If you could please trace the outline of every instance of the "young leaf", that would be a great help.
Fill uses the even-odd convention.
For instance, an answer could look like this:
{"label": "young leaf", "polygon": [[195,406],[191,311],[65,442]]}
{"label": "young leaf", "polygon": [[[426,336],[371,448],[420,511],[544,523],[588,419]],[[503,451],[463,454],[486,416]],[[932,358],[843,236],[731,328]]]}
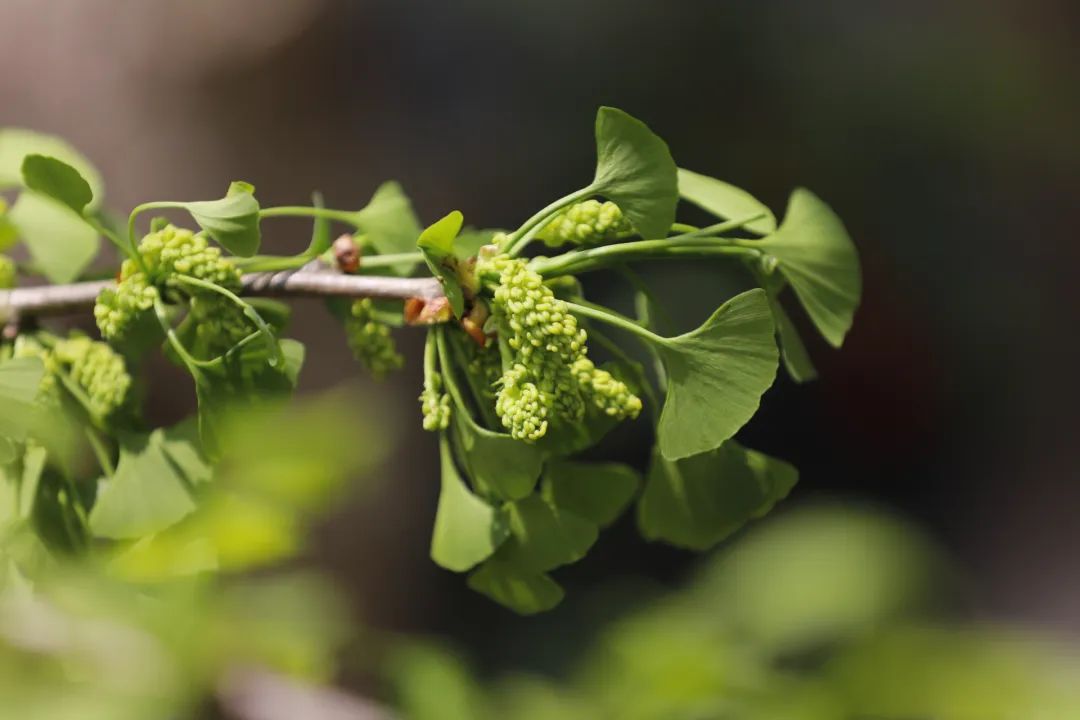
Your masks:
{"label": "young leaf", "polygon": [[656,238],[664,237],[674,221],[678,197],[677,169],[666,143],[652,132],[645,124],[622,111],[611,107],[601,107],[596,118],[597,167],[591,190],[617,204],[636,230],[645,237]]}
{"label": "young leaf", "polygon": [[833,347],[841,347],[861,298],[861,273],[856,249],[842,223],[829,207],[808,190],[799,188],[792,194],[783,222],[775,233],[754,243],[777,259],[779,271],[785,276],[820,333]]}
{"label": "young leaf", "polygon": [[523,615],[529,615],[550,610],[560,603],[564,596],[564,592],[560,586],[545,573],[532,574],[522,572],[512,567],[491,559],[469,576],[467,583],[470,588]]}
{"label": "young leaf", "polygon": [[770,209],[744,190],[719,180],[684,169],[679,167],[678,172],[679,195],[685,200],[722,219],[738,220],[760,214],[764,217],[745,224],[746,228],[760,235],[768,235],[776,230],[776,218]]}
{"label": "young leaf", "polygon": [[467,487],[457,471],[446,436],[440,437],[441,487],[430,551],[431,557],[439,565],[455,572],[464,572],[491,556],[508,537],[509,530],[502,512],[473,494]]}
{"label": "young leaf", "polygon": [[598,530],[595,524],[569,511],[553,505],[537,493],[522,500],[507,504],[510,538],[499,551],[498,560],[522,572],[532,574],[542,572],[580,560],[597,539]]}
{"label": "young leaf", "polygon": [[609,525],[619,516],[637,493],[640,483],[640,476],[630,466],[616,463],[587,463],[563,461],[549,462],[544,472],[541,495],[553,506],[569,511],[602,527]]}
{"label": "young leaf", "polygon": [[254,188],[250,184],[235,180],[231,185],[225,197],[218,200],[183,203],[183,207],[189,212],[202,229],[206,231],[216,242],[236,256],[249,257],[257,253],[261,240],[259,224],[259,205],[253,194]]}
{"label": "young leaf", "polygon": [[95,536],[113,539],[134,539],[158,532],[176,523],[195,509],[193,483],[201,478],[188,477],[174,459],[172,452],[184,457],[189,454],[178,439],[169,440],[165,432],[160,429],[148,435],[123,434],[120,439],[120,458],[113,478],[102,480],[95,505],[90,515],[90,528]]}
{"label": "young leaf", "polygon": [[515,500],[527,497],[533,490],[540,475],[544,456],[534,445],[515,440],[509,435],[490,431],[478,425],[468,414],[467,408],[456,407],[452,418],[470,475],[478,485],[491,489],[502,499]]}
{"label": "young leaf", "polygon": [[458,211],[453,211],[424,230],[420,235],[416,243],[433,275],[439,278],[454,315],[459,318],[464,311],[464,294],[457,277],[457,260],[454,254],[455,240],[463,225],[463,215]]}
{"label": "young leaf", "polygon": [[736,433],[756,412],[762,395],[771,385],[775,377],[778,360],[772,317],[765,292],[756,288],[736,296],[719,308],[703,325],[689,333],[656,343],[655,348],[664,367],[668,388],[657,431],[660,450],[667,459],[677,460],[717,448]]}
{"label": "young leaf", "polygon": [[100,174],[89,160],[65,141],[57,137],[19,128],[0,128],[0,189],[20,186],[23,182],[22,167],[25,157],[29,155],[42,155],[57,159],[76,170],[91,188],[92,198],[88,206],[92,210],[99,206],[104,194],[104,187]]}
{"label": "young leaf", "polygon": [[23,440],[34,425],[35,411],[34,403],[45,371],[42,361],[37,358],[19,358],[0,362],[0,436],[17,441]]}
{"label": "young leaf", "polygon": [[27,188],[49,197],[65,205],[79,215],[93,199],[93,193],[91,187],[75,168],[55,158],[43,155],[32,154],[25,157],[21,168],[23,180]]}
{"label": "young leaf", "polygon": [[751,519],[762,516],[788,494],[799,478],[797,470],[787,463],[741,446],[732,439],[717,449],[677,461],[667,460],[658,450],[654,452],[644,491],[638,506],[638,523],[643,537],[703,551],[721,541]]}
{"label": "young leaf", "polygon": [[[379,186],[366,207],[356,212],[354,222],[380,254],[394,254],[411,252],[417,244],[422,228],[409,200],[397,182],[389,181]],[[408,276],[414,269],[416,264],[407,262],[392,266],[391,270],[397,275]]]}
{"label": "young leaf", "polygon": [[33,259],[44,275],[54,284],[65,284],[74,281],[96,256],[99,249],[98,232],[69,207],[47,196],[29,190],[21,192],[7,217],[17,228]]}

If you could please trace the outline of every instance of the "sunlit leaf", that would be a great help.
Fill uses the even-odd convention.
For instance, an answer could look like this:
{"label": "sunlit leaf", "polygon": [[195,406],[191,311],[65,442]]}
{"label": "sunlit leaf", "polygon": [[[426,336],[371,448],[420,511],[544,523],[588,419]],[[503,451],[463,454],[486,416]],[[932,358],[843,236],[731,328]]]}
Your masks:
{"label": "sunlit leaf", "polygon": [[99,237],[97,231],[69,207],[49,197],[28,190],[20,193],[8,216],[26,245],[36,265],[52,283],[64,284],[74,281],[96,256],[99,250]]}
{"label": "sunlit leaf", "polygon": [[677,169],[666,143],[652,132],[645,124],[622,111],[611,107],[600,107],[596,119],[597,168],[590,190],[616,203],[635,229],[644,236],[654,238],[664,237],[674,221],[678,197]]}
{"label": "sunlit leaf", "polygon": [[551,461],[545,467],[542,486],[542,495],[552,506],[569,511],[602,527],[608,525],[615,520],[632,500],[640,485],[640,477],[631,467],[617,463],[592,463],[561,461]]}
{"label": "sunlit leaf", "polygon": [[22,174],[25,185],[29,189],[51,198],[65,205],[79,215],[93,199],[93,193],[90,186],[74,167],[52,157],[34,154],[26,156],[22,165]]}
{"label": "sunlit leaf", "polygon": [[818,377],[817,372],[796,327],[778,299],[770,296],[770,304],[773,314],[780,346],[782,360],[787,371],[794,381],[801,383],[812,381]]}
{"label": "sunlit leaf", "polygon": [[528,615],[550,610],[560,603],[564,596],[564,590],[546,574],[523,572],[514,567],[493,560],[486,563],[469,576],[467,583],[470,588],[488,597],[496,602],[521,614]]}
{"label": "sunlit leaf", "polygon": [[[409,200],[398,182],[388,181],[379,186],[366,207],[355,213],[354,222],[380,254],[394,254],[411,252],[416,247],[422,228]],[[392,266],[393,273],[400,275],[410,275],[416,264],[407,262]]]}
{"label": "sunlit leaf", "polygon": [[515,440],[507,434],[493,432],[480,426],[470,417],[466,409],[456,408],[452,418],[470,475],[479,486],[490,489],[503,499],[514,500],[526,497],[532,492],[540,475],[543,459],[542,453],[533,445]]}
{"label": "sunlit leaf", "polygon": [[598,530],[595,524],[542,498],[538,493],[522,500],[506,504],[510,536],[506,543],[499,551],[497,559],[523,573],[530,574],[542,572],[580,560],[597,539]]}
{"label": "sunlit leaf", "polygon": [[776,218],[770,209],[744,190],[714,178],[679,168],[678,173],[679,194],[685,200],[722,219],[739,220],[757,215],[764,216],[759,219],[746,223],[744,227],[758,234],[766,235],[776,230]]}
{"label": "sunlit leaf", "polygon": [[667,380],[667,397],[662,410],[657,429],[660,450],[666,458],[676,460],[717,448],[736,433],[756,412],[762,395],[771,385],[775,377],[778,360],[772,317],[765,292],[756,288],[743,293],[726,302],[700,327],[686,334],[662,340],[654,345],[664,367]]}
{"label": "sunlit leaf", "polygon": [[764,514],[788,494],[798,479],[798,471],[787,463],[741,446],[732,439],[717,449],[676,461],[666,460],[659,451],[655,451],[638,509],[638,523],[643,536],[680,546],[701,550],[709,548],[728,536],[748,521]]}
{"label": "sunlit leaf", "polygon": [[183,207],[188,211],[199,225],[204,230],[219,244],[233,254],[243,257],[248,257],[257,253],[261,240],[259,224],[259,205],[254,196],[254,188],[250,184],[235,180],[231,185],[225,197],[218,200],[183,203]]}
{"label": "sunlit leaf", "polygon": [[861,298],[862,283],[857,251],[841,221],[828,206],[808,190],[799,188],[792,194],[783,222],[775,233],[754,243],[777,259],[779,271],[785,276],[820,333],[833,347],[840,347],[850,327]]}
{"label": "sunlit leaf", "polygon": [[58,137],[20,128],[0,128],[0,189],[20,186],[23,182],[22,167],[25,156],[34,154],[55,158],[74,168],[89,185],[92,193],[92,199],[89,204],[91,211],[99,206],[104,194],[104,187],[100,174],[89,160],[65,141]]}
{"label": "sunlit leaf", "polygon": [[464,572],[491,556],[508,537],[509,529],[502,511],[490,505],[470,491],[457,471],[446,436],[440,438],[441,486],[430,552],[432,559],[442,567],[458,572]]}
{"label": "sunlit leaf", "polygon": [[438,277],[455,316],[460,317],[464,310],[464,294],[457,276],[457,259],[454,253],[455,240],[463,225],[463,215],[458,211],[453,211],[422,231],[416,243],[433,275]]}

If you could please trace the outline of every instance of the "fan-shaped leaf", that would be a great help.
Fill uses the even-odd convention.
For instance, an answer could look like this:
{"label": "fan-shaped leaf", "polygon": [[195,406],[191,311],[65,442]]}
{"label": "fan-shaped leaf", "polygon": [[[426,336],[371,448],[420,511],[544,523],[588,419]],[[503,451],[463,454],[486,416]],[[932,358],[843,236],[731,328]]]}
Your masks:
{"label": "fan-shaped leaf", "polygon": [[90,210],[96,209],[100,204],[104,194],[104,187],[100,174],[89,160],[65,141],[57,137],[19,128],[0,128],[0,189],[23,185],[22,165],[26,156],[34,154],[52,157],[70,166],[78,172],[91,188],[92,199],[89,203]]}
{"label": "fan-shaped leaf", "polygon": [[779,271],[785,276],[820,333],[833,347],[839,347],[851,325],[861,298],[861,275],[857,251],[841,221],[826,204],[809,191],[799,188],[792,195],[784,219],[776,233],[755,243],[777,259]]}
{"label": "fan-shaped leaf", "polygon": [[493,560],[486,563],[469,576],[467,583],[470,588],[523,615],[529,615],[550,610],[560,603],[564,596],[564,590],[546,574],[540,573],[535,574],[525,573],[505,564]]}
{"label": "fan-shaped leaf", "polygon": [[34,404],[44,372],[43,362],[37,358],[19,358],[0,362],[0,435],[20,442],[33,427],[36,414]]}
{"label": "fan-shaped leaf", "polygon": [[460,317],[464,310],[464,294],[457,276],[457,260],[454,254],[455,240],[462,227],[463,217],[459,211],[453,211],[423,230],[416,243],[433,275],[438,277],[455,316]]}
{"label": "fan-shaped leaf", "polygon": [[778,360],[772,317],[765,291],[757,289],[742,293],[721,306],[702,326],[686,334],[658,342],[655,347],[663,365],[668,386],[667,396],[658,424],[659,447],[665,457],[674,461],[717,448],[736,433],[756,412],[762,395],[774,381]]}
{"label": "fan-shaped leaf", "polygon": [[478,486],[491,489],[502,499],[515,500],[524,498],[531,494],[541,473],[543,458],[541,451],[533,445],[515,440],[509,435],[490,431],[478,425],[468,414],[466,409],[457,407],[453,415],[454,424],[470,475]]}
{"label": "fan-shaped leaf", "polygon": [[81,215],[84,209],[93,199],[92,189],[87,182],[74,167],[55,158],[43,155],[33,154],[25,157],[22,166],[22,175],[27,188],[48,196],[72,209],[76,213]]}
{"label": "fan-shaped leaf", "polygon": [[597,539],[598,530],[595,524],[567,510],[555,506],[536,493],[524,499],[507,505],[510,534],[510,538],[500,550],[497,559],[527,574],[539,573],[580,560]]}
{"label": "fan-shaped leaf", "polygon": [[674,221],[678,197],[677,169],[666,143],[652,132],[645,124],[621,110],[609,107],[601,107],[596,118],[597,167],[591,190],[617,204],[636,230],[643,236],[657,238],[664,237]]}
{"label": "fan-shaped leaf", "polygon": [[254,196],[254,187],[241,181],[236,181],[231,184],[225,197],[218,200],[183,203],[183,207],[189,212],[202,229],[206,231],[213,239],[230,252],[241,257],[250,257],[258,251],[261,240],[259,224],[259,205]]}
{"label": "fan-shaped leaf", "polygon": [[26,189],[19,195],[8,216],[17,229],[35,262],[45,276],[53,283],[62,284],[74,281],[99,252],[99,239],[97,231],[68,206],[47,196]]}
{"label": "fan-shaped leaf", "polygon": [[563,510],[567,510],[602,527],[608,525],[618,517],[634,497],[640,485],[640,477],[630,466],[616,463],[592,463],[556,461],[549,463],[545,469],[541,495],[552,505]]}
{"label": "fan-shaped leaf", "polygon": [[665,541],[675,545],[701,550],[709,548],[728,536],[748,521],[764,514],[788,494],[799,478],[797,470],[787,463],[741,446],[732,439],[717,449],[677,461],[666,460],[659,451],[655,451],[643,494],[638,506],[638,524],[645,538]]}
{"label": "fan-shaped leaf", "polygon": [[441,487],[430,552],[432,559],[442,567],[458,572],[464,572],[491,556],[508,537],[509,530],[502,512],[475,495],[467,487],[458,472],[447,440],[444,435],[440,440],[441,474]]}
{"label": "fan-shaped leaf", "polygon": [[[367,206],[355,213],[354,222],[365,235],[378,252],[382,254],[393,254],[410,252],[416,247],[422,228],[409,200],[397,182],[388,181],[378,187]],[[410,275],[416,264],[406,262],[391,267],[395,275]]]}

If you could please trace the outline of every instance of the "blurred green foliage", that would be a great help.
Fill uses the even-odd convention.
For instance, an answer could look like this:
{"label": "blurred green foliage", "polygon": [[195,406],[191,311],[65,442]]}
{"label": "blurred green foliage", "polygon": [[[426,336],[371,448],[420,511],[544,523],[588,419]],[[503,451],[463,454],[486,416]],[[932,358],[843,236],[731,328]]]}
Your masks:
{"label": "blurred green foliage", "polygon": [[511,674],[487,684],[476,678],[462,659],[436,646],[413,643],[401,649],[386,668],[405,716],[413,720],[467,720],[506,718],[533,720],[620,719],[842,720],[847,718],[965,720],[1080,717],[1080,656],[1032,634],[997,626],[948,620],[942,608],[956,575],[927,540],[901,522],[882,514],[845,507],[826,507],[792,512],[753,528],[729,553],[719,554],[687,588],[610,623],[567,679]]}

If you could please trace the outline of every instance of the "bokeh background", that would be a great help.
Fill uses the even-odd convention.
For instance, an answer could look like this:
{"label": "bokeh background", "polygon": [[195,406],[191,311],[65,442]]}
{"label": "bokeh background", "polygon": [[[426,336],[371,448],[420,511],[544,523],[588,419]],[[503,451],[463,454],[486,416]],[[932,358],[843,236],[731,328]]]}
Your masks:
{"label": "bokeh background", "polygon": [[[1080,633],[1080,456],[1077,211],[1080,202],[1080,6],[1071,0],[724,2],[704,0],[464,0],[0,0],[0,123],[65,135],[104,171],[110,207],[125,211],[142,200],[215,198],[232,178],[254,182],[264,205],[302,203],[318,188],[332,207],[361,207],[381,180],[399,179],[426,222],[457,208],[477,226],[510,226],[591,177],[593,113],[599,104],[616,105],[641,118],[668,141],[678,163],[745,187],[780,212],[792,187],[806,185],[826,200],[845,221],[863,256],[866,296],[846,346],[837,353],[805,332],[822,379],[805,387],[781,379],[744,435],[750,445],[792,461],[803,471],[788,508],[832,498],[874,505],[915,520],[964,567],[971,614],[1034,624],[1066,637]],[[426,558],[438,482],[435,440],[419,430],[414,402],[420,385],[419,334],[404,331],[400,340],[411,360],[405,372],[381,385],[362,380],[354,400],[401,434],[374,490],[328,519],[310,555],[332,571],[369,627],[447,637],[486,667],[557,668],[575,655],[599,620],[679,582],[697,562],[693,555],[638,540],[630,516],[605,535],[585,561],[560,573],[569,597],[557,611],[527,622],[493,605]],[[310,345],[302,387],[317,390],[360,375],[332,318],[313,302],[300,308],[293,334]],[[690,294],[678,306],[704,315],[721,300],[722,279],[700,271],[656,279]],[[163,365],[154,369],[155,414],[175,418],[190,406],[191,390]],[[272,250],[302,249],[309,229],[300,221],[264,226]],[[633,429],[613,439],[606,453],[641,461]]]}

